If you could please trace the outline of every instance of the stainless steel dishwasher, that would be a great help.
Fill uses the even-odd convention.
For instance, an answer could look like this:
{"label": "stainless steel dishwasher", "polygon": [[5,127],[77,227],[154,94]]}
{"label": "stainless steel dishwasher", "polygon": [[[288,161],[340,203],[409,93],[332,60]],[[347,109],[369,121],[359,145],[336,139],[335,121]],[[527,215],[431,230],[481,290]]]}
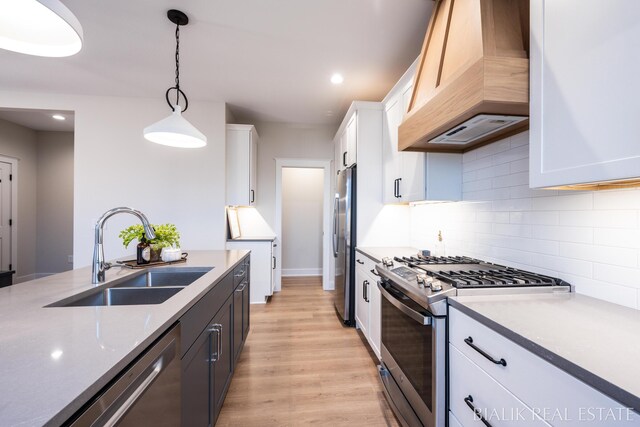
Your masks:
{"label": "stainless steel dishwasher", "polygon": [[180,335],[180,326],[175,326],[157,341],[136,361],[130,366],[109,386],[98,395],[80,415],[69,424],[74,427],[95,426],[119,427],[160,426],[175,427],[181,424],[181,404],[180,383],[181,375],[180,360],[178,356]]}

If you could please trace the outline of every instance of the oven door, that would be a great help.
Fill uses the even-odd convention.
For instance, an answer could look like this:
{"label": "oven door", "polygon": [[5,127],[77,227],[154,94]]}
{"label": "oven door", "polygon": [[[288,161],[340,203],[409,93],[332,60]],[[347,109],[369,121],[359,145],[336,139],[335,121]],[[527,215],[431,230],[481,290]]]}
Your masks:
{"label": "oven door", "polygon": [[380,369],[380,376],[385,388],[385,393],[392,407],[404,425],[413,426],[441,427],[445,425],[446,413],[445,363],[446,331],[446,318],[435,317],[427,310],[398,290],[390,281],[383,279],[377,283],[383,297],[381,305],[381,341],[382,365]]}

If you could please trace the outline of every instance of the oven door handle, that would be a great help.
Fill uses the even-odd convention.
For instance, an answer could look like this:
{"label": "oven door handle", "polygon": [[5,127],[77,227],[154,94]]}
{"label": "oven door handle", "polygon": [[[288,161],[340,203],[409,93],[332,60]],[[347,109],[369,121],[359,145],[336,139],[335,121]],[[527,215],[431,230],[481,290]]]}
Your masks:
{"label": "oven door handle", "polygon": [[408,307],[400,301],[385,289],[379,281],[377,285],[381,293],[389,302],[403,313],[412,319],[423,325],[432,325],[432,319],[430,316],[426,316]]}

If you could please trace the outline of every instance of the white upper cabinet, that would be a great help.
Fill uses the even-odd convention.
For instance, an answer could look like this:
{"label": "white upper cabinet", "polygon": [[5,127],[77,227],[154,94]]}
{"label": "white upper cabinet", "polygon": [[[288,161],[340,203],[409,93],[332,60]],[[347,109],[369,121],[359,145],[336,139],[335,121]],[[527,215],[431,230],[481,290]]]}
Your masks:
{"label": "white upper cabinet", "polygon": [[257,147],[258,135],[254,125],[246,125],[228,124],[226,128],[226,199],[227,205],[236,206],[253,206],[256,200],[257,192]]}
{"label": "white upper cabinet", "polygon": [[412,95],[414,67],[412,65],[401,79],[387,96],[384,102],[385,112],[383,119],[383,144],[382,155],[383,203],[403,203],[427,200],[461,200],[462,164],[461,154],[426,153],[398,151],[398,128],[407,110]]}
{"label": "white upper cabinet", "polygon": [[337,165],[336,170],[343,170],[357,163],[357,111],[354,111],[348,118],[347,124],[342,131],[336,143],[336,147],[340,147],[339,157],[337,160]]}
{"label": "white upper cabinet", "polygon": [[533,188],[564,186],[627,180],[640,181],[640,147],[637,124],[640,118],[640,104],[637,100],[640,89],[640,2],[635,0],[565,0],[559,1],[531,0],[531,84],[530,139],[530,183]]}

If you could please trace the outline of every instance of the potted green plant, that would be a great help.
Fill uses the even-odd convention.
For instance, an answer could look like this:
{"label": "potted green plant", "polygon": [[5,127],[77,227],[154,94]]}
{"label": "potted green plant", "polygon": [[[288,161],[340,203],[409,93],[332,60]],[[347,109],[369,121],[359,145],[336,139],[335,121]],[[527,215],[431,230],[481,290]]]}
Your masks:
{"label": "potted green plant", "polygon": [[132,225],[121,231],[119,237],[123,240],[123,244],[126,249],[133,240],[139,241],[138,248],[137,260],[139,264],[159,261],[162,249],[166,247],[180,247],[180,235],[175,225],[168,223],[166,224],[151,224],[155,232],[156,237],[150,240],[146,238],[143,226],[139,224]]}

